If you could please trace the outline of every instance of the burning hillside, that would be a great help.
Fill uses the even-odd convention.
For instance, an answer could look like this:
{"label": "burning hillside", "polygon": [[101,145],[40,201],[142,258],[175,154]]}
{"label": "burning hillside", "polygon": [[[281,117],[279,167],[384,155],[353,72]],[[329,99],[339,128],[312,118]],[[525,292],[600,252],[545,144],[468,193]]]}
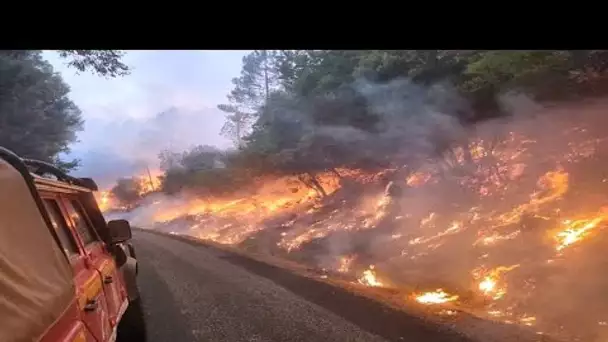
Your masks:
{"label": "burning hillside", "polygon": [[477,127],[467,139],[447,150],[441,158],[423,159],[416,164],[379,172],[349,169],[335,169],[316,175],[317,184],[302,176],[264,177],[252,180],[252,186],[231,196],[207,198],[184,195],[179,198],[151,197],[149,205],[133,213],[136,224],[153,224],[154,228],[237,246],[245,250],[268,253],[315,267],[328,276],[350,277],[353,282],[367,286],[411,289],[403,299],[426,305],[455,307],[489,319],[531,327],[536,331],[572,341],[598,341],[608,336],[608,304],[603,293],[608,281],[603,274],[608,236],[604,231],[608,221],[608,175],[603,163],[608,154],[601,110],[596,108],[588,115],[579,112],[575,120],[569,111],[549,113],[542,117]]}
{"label": "burning hillside", "polygon": [[146,171],[140,175],[127,178],[120,179],[115,187],[109,190],[96,193],[96,199],[102,212],[117,211],[122,211],[127,210],[147,195],[157,191],[161,185],[160,178],[161,174],[161,170],[152,170],[146,169]]}

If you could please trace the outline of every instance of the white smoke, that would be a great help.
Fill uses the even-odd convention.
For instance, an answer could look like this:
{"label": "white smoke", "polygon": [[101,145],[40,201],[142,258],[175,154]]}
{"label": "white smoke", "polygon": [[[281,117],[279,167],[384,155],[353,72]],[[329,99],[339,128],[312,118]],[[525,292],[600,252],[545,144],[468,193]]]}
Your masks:
{"label": "white smoke", "polygon": [[173,107],[150,118],[133,118],[122,121],[106,122],[94,119],[89,119],[86,124],[86,135],[84,139],[86,143],[75,146],[70,157],[80,158],[82,165],[74,174],[94,178],[102,189],[111,186],[119,177],[127,177],[145,172],[146,168],[157,169],[159,164],[158,154],[165,149],[180,152],[198,144],[214,145],[220,148],[227,148],[231,143],[218,135],[223,121],[223,114],[217,109],[190,110]]}

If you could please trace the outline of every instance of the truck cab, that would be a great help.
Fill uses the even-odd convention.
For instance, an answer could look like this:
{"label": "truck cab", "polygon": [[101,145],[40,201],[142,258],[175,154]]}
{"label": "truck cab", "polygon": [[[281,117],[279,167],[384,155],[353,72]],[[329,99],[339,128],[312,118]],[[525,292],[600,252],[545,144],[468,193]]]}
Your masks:
{"label": "truck cab", "polygon": [[133,247],[130,243],[131,229],[126,220],[106,221],[93,196],[98,187],[92,179],[69,176],[52,165],[39,161],[24,159],[5,149],[0,147],[0,267],[0,287],[4,296],[0,303],[0,341],[30,341],[53,342],[63,341],[96,342],[122,340],[121,335],[128,335],[128,341],[145,341],[145,331],[136,280],[137,264]]}

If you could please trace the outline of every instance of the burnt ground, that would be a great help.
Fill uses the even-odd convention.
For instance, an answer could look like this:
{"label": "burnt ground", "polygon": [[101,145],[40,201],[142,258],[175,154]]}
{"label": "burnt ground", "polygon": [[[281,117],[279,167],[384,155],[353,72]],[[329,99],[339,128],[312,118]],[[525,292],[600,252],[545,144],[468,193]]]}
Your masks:
{"label": "burnt ground", "polygon": [[[149,341],[387,341],[475,341],[443,325],[439,325],[403,311],[388,306],[372,299],[292,271],[219,248],[177,236],[170,236],[137,230],[133,235],[140,265],[139,282],[142,296]],[[517,338],[509,341],[525,341],[529,340]]]}

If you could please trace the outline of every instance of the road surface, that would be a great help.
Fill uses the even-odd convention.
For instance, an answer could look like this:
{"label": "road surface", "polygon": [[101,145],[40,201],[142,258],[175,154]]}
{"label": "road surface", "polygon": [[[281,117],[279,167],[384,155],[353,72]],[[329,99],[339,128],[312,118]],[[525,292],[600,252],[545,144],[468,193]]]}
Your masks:
{"label": "road surface", "polygon": [[208,246],[142,231],[134,231],[134,242],[140,266],[139,283],[145,314],[148,342],[228,341],[392,341],[469,341],[451,332],[443,331],[418,319],[387,308],[373,301],[293,273],[286,270]]}

